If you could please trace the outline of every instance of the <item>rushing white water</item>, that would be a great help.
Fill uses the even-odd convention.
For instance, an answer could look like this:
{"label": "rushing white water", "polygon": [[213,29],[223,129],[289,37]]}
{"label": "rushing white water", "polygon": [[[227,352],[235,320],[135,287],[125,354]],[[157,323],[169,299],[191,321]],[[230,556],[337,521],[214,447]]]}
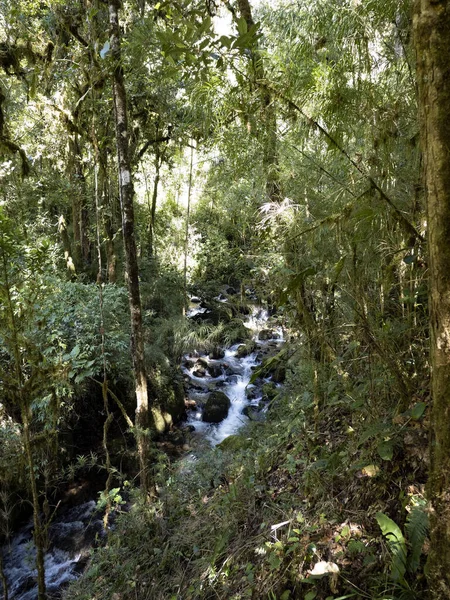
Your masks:
{"label": "rushing white water", "polygon": [[[229,436],[234,434],[249,420],[242,412],[245,406],[258,405],[262,398],[262,394],[250,400],[246,392],[254,368],[260,365],[261,361],[257,359],[257,351],[252,353],[245,357],[237,358],[239,343],[226,350],[223,359],[213,360],[205,356],[200,357],[207,369],[209,365],[223,365],[223,373],[218,377],[213,377],[206,375],[201,376],[193,374],[198,367],[198,363],[190,368],[185,367],[182,372],[189,377],[191,385],[196,387],[189,391],[189,398],[201,405],[205,402],[210,391],[217,389],[224,393],[230,398],[231,404],[227,417],[218,424],[213,424],[202,421],[202,408],[190,411],[188,424],[194,426],[196,432],[210,442],[213,446],[220,443]],[[268,330],[264,330],[269,318],[267,311],[256,307],[245,322],[245,326],[252,331],[253,338],[257,343],[257,350],[263,349],[270,344],[280,344],[284,341],[282,328],[272,327]],[[262,331],[265,331],[264,339],[259,341],[258,337]]]}
{"label": "rushing white water", "polygon": [[[101,515],[95,512],[96,502],[90,501],[67,511],[50,525],[49,532],[49,548],[45,555],[45,575],[47,591],[50,595],[61,589],[64,585],[78,577],[82,566],[87,557],[96,537],[102,535],[102,526]],[[5,573],[8,585],[8,592],[10,600],[35,600],[37,596],[36,550],[34,545],[32,532],[33,526],[31,522],[18,531],[10,543],[2,547]]]}
{"label": "rushing white water", "polygon": [[243,408],[250,403],[246,396],[246,388],[249,383],[252,372],[252,367],[257,366],[256,355],[257,354],[253,353],[246,357],[241,359],[236,359],[237,346],[225,352],[225,359],[230,366],[234,368],[235,371],[242,370],[242,374],[236,374],[236,382],[229,385],[223,388],[224,393],[230,398],[231,404],[228,415],[222,422],[215,426],[212,426],[206,436],[212,445],[220,444],[227,436],[234,434],[248,419],[242,413]]}

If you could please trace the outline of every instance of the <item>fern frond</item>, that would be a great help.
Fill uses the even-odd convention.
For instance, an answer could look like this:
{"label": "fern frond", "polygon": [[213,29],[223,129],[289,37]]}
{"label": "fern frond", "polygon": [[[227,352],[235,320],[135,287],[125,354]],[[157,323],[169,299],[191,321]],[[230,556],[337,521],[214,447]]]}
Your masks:
{"label": "fern frond", "polygon": [[410,546],[410,550],[407,567],[410,573],[414,573],[418,570],[420,563],[420,558],[424,541],[428,534],[429,528],[429,518],[426,509],[426,504],[423,499],[421,503],[415,506],[408,515],[406,520],[405,529]]}

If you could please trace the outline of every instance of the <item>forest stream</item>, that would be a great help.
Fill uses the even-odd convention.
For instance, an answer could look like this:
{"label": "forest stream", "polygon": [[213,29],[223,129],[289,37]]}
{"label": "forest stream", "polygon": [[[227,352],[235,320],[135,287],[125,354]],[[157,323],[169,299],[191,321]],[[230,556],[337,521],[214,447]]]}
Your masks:
{"label": "forest stream", "polygon": [[[184,356],[182,366],[185,382],[188,418],[186,424],[191,436],[191,451],[185,458],[190,462],[196,459],[204,444],[216,446],[235,433],[249,420],[262,420],[268,408],[268,399],[263,390],[263,386],[271,382],[271,376],[259,377],[254,384],[249,384],[252,374],[265,357],[275,353],[284,341],[282,328],[269,326],[268,311],[256,305],[244,323],[252,333],[252,339],[244,344],[238,343],[228,348],[220,348],[212,354],[194,352]],[[102,516],[96,509],[96,501],[92,499],[77,506],[61,511],[49,527],[49,548],[45,557],[47,590],[50,597],[58,597],[61,589],[81,574],[89,557],[90,550],[105,534],[102,527]],[[8,584],[9,598],[13,600],[34,600],[37,596],[35,561],[35,550],[33,540],[33,522],[31,520],[11,538],[9,545],[3,548],[4,569]],[[215,393],[225,394],[229,401],[229,406],[224,409],[226,416],[216,423],[204,420],[208,404],[207,399]],[[193,318],[204,310],[193,306],[187,316]],[[281,384],[272,384],[273,389]]]}

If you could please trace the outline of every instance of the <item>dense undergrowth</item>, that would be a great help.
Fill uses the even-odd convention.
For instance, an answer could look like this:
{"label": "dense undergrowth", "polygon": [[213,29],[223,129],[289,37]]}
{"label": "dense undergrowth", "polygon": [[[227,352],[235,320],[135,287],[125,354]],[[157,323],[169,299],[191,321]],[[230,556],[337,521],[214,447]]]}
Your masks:
{"label": "dense undergrowth", "polygon": [[[345,383],[346,390],[329,394],[326,407],[316,404],[307,360],[301,364],[300,349],[289,360],[288,379],[283,391],[273,400],[265,423],[252,423],[238,435],[227,439],[220,447],[202,452],[198,459],[185,458],[171,465],[163,456],[157,470],[158,498],[147,505],[138,494],[130,511],[121,515],[106,547],[96,550],[86,574],[70,588],[65,598],[73,600],[132,599],[233,599],[248,598],[325,600],[351,598],[418,600],[425,592],[424,564],[426,549],[427,518],[424,508],[424,483],[427,465],[427,411],[420,401],[394,417],[391,409],[379,399],[376,404],[358,402],[358,390]],[[337,375],[327,383],[338,385]]]}

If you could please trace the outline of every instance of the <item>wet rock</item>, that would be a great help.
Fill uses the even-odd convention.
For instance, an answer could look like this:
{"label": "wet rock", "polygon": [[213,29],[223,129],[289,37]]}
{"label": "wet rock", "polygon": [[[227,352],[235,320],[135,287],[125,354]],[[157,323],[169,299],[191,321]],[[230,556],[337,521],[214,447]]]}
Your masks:
{"label": "wet rock", "polygon": [[258,339],[262,341],[266,341],[272,339],[273,339],[276,334],[270,329],[264,329],[260,331],[258,335]]}
{"label": "wet rock", "polygon": [[223,372],[222,370],[222,366],[219,364],[209,364],[208,366],[208,370],[211,376],[211,377],[216,378],[221,376]]}
{"label": "wet rock", "polygon": [[200,304],[201,302],[201,298],[200,298],[196,296],[192,296],[190,299],[191,302],[196,304]]}
{"label": "wet rock", "polygon": [[225,354],[224,350],[222,348],[218,347],[215,347],[210,353],[208,358],[216,360],[224,358]]}
{"label": "wet rock", "polygon": [[248,306],[244,304],[240,304],[239,307],[239,313],[242,315],[247,316],[251,314],[251,308]]}
{"label": "wet rock", "polygon": [[252,440],[243,436],[239,435],[230,435],[217,446],[219,448],[222,450],[231,451],[237,451],[249,448],[252,444]]}
{"label": "wet rock", "polygon": [[260,422],[264,420],[264,414],[254,408],[251,407],[251,406],[247,406],[242,410],[242,414],[246,416],[249,420],[257,422]]}
{"label": "wet rock", "polygon": [[182,428],[182,430],[183,432],[188,433],[192,433],[196,431],[196,430],[195,426],[191,425],[187,425]]}
{"label": "wet rock", "polygon": [[251,340],[240,346],[239,347],[236,354],[236,357],[240,359],[248,356],[254,352],[256,351],[257,345],[255,341]]}
{"label": "wet rock", "polygon": [[220,391],[214,391],[209,396],[205,405],[202,417],[203,421],[213,423],[218,423],[227,417],[231,404],[230,400],[226,394]]}
{"label": "wet rock", "polygon": [[246,390],[246,397],[250,400],[252,400],[256,399],[261,396],[261,389],[255,386],[248,386]]}
{"label": "wet rock", "polygon": [[211,312],[207,310],[203,311],[205,312],[199,312],[192,316],[191,319],[197,323],[200,323],[204,321],[211,320]]}
{"label": "wet rock", "polygon": [[196,377],[201,378],[205,377],[206,373],[206,369],[203,367],[199,367],[195,369],[192,374]]}

